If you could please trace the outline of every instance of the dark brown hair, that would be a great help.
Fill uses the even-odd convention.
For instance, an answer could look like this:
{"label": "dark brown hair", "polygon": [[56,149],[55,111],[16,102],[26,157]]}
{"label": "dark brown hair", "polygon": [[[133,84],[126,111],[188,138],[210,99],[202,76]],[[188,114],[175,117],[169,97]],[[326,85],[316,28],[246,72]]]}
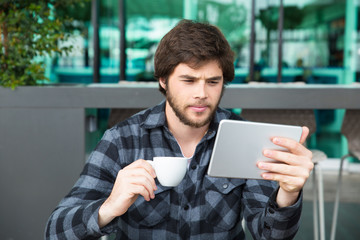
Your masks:
{"label": "dark brown hair", "polygon": [[[223,72],[224,84],[231,82],[234,78],[234,54],[224,36],[217,27],[206,23],[202,23],[189,20],[182,20],[171,30],[163,37],[158,46],[155,54],[154,61],[155,68],[154,77],[158,80],[163,77],[166,81],[173,72],[176,66],[181,63],[185,63],[195,69],[212,60],[216,60]],[[159,89],[164,95],[167,92],[159,85]]]}

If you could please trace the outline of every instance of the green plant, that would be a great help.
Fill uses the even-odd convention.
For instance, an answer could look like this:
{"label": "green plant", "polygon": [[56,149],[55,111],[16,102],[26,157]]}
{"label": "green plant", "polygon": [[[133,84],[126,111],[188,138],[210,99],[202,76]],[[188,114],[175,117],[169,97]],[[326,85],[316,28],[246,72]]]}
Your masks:
{"label": "green plant", "polygon": [[71,51],[71,47],[59,47],[59,41],[65,41],[69,38],[70,34],[68,26],[72,23],[73,19],[68,16],[64,13],[69,6],[80,6],[80,0],[55,1],[55,0],[40,1],[32,0],[9,0],[0,2],[0,85],[2,86],[14,88],[18,86],[29,85],[36,85],[38,80],[46,80],[43,61],[45,56],[51,56],[55,54],[67,53]]}

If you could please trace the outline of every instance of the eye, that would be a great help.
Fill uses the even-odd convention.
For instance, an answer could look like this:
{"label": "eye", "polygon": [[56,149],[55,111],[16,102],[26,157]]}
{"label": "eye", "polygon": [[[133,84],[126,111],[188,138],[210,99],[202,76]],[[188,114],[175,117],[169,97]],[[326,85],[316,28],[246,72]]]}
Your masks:
{"label": "eye", "polygon": [[185,79],[181,81],[184,81],[182,82],[189,83],[193,83],[195,81],[191,79]]}
{"label": "eye", "polygon": [[210,80],[207,82],[211,85],[216,85],[221,81],[217,80]]}

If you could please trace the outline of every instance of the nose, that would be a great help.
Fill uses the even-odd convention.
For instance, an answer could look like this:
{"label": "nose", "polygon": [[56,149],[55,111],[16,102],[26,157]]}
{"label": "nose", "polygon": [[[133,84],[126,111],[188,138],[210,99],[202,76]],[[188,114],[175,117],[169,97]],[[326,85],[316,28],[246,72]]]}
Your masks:
{"label": "nose", "polygon": [[196,85],[194,91],[194,98],[199,99],[203,99],[207,98],[207,93],[206,86],[205,82],[201,81],[199,81]]}

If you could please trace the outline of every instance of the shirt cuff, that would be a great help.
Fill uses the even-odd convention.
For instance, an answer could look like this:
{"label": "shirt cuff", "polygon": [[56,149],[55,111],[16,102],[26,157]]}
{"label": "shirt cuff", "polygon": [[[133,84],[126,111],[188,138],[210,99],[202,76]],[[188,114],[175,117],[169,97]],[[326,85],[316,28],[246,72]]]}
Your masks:
{"label": "shirt cuff", "polygon": [[287,207],[281,207],[283,208],[278,207],[277,202],[276,204],[276,199],[279,188],[277,190],[273,192],[269,199],[269,200],[266,211],[267,214],[271,214],[274,217],[279,221],[285,221],[291,219],[295,217],[298,217],[299,213],[299,210],[301,213],[303,196],[303,191],[301,190],[298,197],[297,201],[292,205]]}
{"label": "shirt cuff", "polygon": [[113,232],[114,224],[114,220],[102,228],[100,229],[98,222],[98,216],[99,210],[105,199],[100,199],[90,204],[87,208],[86,213],[89,213],[90,216],[86,217],[84,215],[85,219],[88,219],[86,227],[89,234],[92,235],[97,235],[97,234],[101,235],[105,235],[109,234]]}

